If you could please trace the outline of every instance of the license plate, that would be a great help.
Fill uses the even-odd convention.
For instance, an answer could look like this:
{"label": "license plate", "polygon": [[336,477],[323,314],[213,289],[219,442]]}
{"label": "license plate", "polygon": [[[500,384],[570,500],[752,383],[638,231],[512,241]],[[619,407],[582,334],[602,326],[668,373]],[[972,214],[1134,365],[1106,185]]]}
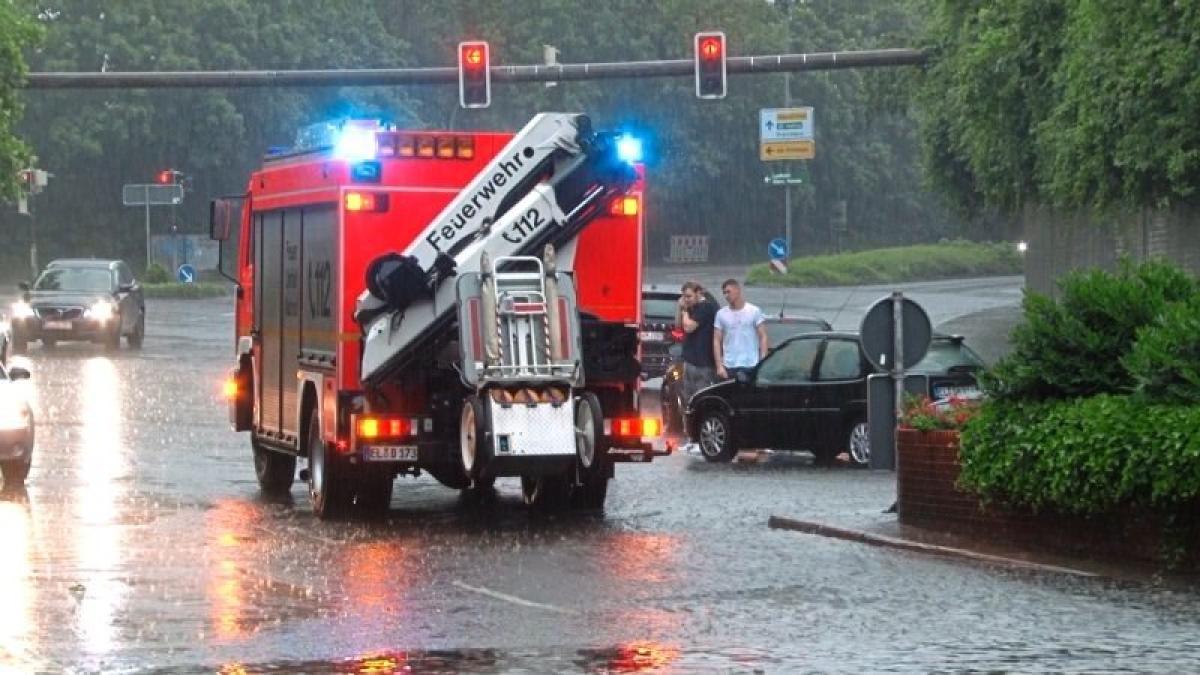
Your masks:
{"label": "license plate", "polygon": [[364,453],[366,461],[417,461],[418,457],[418,450],[416,445],[406,445],[402,446],[367,446]]}
{"label": "license plate", "polygon": [[73,326],[70,321],[46,321],[43,327],[48,330],[71,330]]}
{"label": "license plate", "polygon": [[978,388],[974,386],[939,386],[934,389],[935,398],[940,399],[948,398],[953,396],[962,397],[973,397],[978,396],[979,392]]}
{"label": "license plate", "polygon": [[639,339],[642,341],[663,341],[665,333],[656,331],[643,331],[639,333]]}

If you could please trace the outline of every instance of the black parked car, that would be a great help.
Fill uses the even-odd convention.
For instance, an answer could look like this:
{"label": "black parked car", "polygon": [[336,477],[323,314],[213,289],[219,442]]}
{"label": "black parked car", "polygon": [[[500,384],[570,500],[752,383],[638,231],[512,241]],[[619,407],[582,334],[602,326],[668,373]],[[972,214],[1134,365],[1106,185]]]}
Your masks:
{"label": "black parked car", "polygon": [[[672,358],[669,352],[672,346],[682,342],[684,335],[682,327],[676,326],[675,321],[680,292],[654,285],[643,286],[642,299],[642,321],[639,334],[641,346],[641,362],[643,379],[649,379],[663,376],[671,364]],[[717,302],[714,296],[706,291],[707,300]]]}
{"label": "black parked car", "polygon": [[84,260],[56,260],[48,265],[33,284],[21,283],[24,298],[13,304],[11,315],[12,346],[15,353],[23,353],[30,341],[39,340],[48,348],[60,341],[89,341],[103,343],[110,349],[118,349],[123,335],[131,348],[140,348],[143,342],[145,326],[145,309],[143,293],[128,266],[120,261]]}
{"label": "black parked car", "polygon": [[[683,364],[679,357],[682,347],[671,345],[672,364],[664,374],[660,397],[662,408],[662,418],[666,430],[672,432],[682,432],[684,412],[687,402],[683,400],[682,380],[683,376]],[[781,344],[789,338],[800,334],[833,330],[832,326],[825,320],[817,317],[789,316],[767,317],[765,323],[768,335],[768,344],[773,347]]]}
{"label": "black parked car", "polygon": [[[867,421],[867,377],[874,369],[861,353],[859,336],[855,333],[829,332],[808,334],[789,339],[773,351],[744,379],[724,382],[699,391],[687,407],[686,422],[690,437],[698,440],[701,453],[710,462],[729,462],[741,448],[765,448],[812,451],[820,463],[830,463],[841,452],[847,452],[855,465],[866,465],[871,457]],[[984,366],[980,358],[957,337],[936,335],[927,357],[908,372],[929,375],[930,396],[941,399],[953,394],[966,395],[978,391],[975,373]]]}

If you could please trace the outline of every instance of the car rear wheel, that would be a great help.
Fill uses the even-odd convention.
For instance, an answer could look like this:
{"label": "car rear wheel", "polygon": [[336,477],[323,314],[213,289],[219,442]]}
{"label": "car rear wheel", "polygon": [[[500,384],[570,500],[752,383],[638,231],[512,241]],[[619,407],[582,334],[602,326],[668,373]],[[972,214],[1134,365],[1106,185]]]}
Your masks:
{"label": "car rear wheel", "polygon": [[0,472],[3,476],[4,484],[5,488],[11,488],[23,485],[31,468],[32,456],[31,452],[25,451],[24,457],[20,459],[0,462]]}
{"label": "car rear wheel", "polygon": [[847,436],[847,450],[852,464],[861,467],[869,466],[870,459],[870,436],[868,423],[861,420],[851,424]]}
{"label": "car rear wheel", "polygon": [[708,462],[730,462],[735,455],[737,450],[732,433],[729,417],[723,411],[716,409],[711,409],[702,413],[699,424],[699,443],[702,455]]}

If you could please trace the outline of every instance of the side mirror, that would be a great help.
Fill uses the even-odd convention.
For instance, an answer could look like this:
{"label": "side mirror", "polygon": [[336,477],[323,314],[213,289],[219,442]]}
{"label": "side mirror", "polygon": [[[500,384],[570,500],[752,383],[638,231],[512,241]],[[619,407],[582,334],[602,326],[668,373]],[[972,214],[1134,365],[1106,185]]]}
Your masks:
{"label": "side mirror", "polygon": [[673,344],[668,347],[668,355],[673,359],[680,359],[682,356],[682,346],[678,344]]}
{"label": "side mirror", "polygon": [[210,202],[210,239],[222,242],[228,240],[232,231],[232,227],[235,211],[232,201],[227,199],[215,199]]}
{"label": "side mirror", "polygon": [[118,292],[127,293],[136,290],[137,286],[136,282],[120,284],[118,288]]}
{"label": "side mirror", "polygon": [[29,282],[24,282],[24,281],[17,284],[18,289],[25,292],[29,292],[31,290],[31,286]]}
{"label": "side mirror", "polygon": [[31,376],[30,371],[24,368],[18,367],[14,367],[8,370],[9,376],[12,380],[28,380]]}

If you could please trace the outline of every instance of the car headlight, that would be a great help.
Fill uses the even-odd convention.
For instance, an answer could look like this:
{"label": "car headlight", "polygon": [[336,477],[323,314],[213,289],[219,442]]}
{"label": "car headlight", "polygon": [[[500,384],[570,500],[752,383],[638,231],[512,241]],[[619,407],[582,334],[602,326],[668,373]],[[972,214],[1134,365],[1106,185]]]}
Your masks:
{"label": "car headlight", "polygon": [[8,431],[23,430],[29,428],[29,412],[24,406],[14,405],[4,405],[0,404],[0,431]]}
{"label": "car headlight", "polygon": [[22,301],[17,301],[12,304],[11,309],[13,318],[22,319],[31,318],[35,316],[34,310],[29,303]]}
{"label": "car headlight", "polygon": [[98,301],[89,308],[87,315],[91,318],[102,320],[107,320],[112,318],[115,312],[115,308],[113,304],[107,301]]}

